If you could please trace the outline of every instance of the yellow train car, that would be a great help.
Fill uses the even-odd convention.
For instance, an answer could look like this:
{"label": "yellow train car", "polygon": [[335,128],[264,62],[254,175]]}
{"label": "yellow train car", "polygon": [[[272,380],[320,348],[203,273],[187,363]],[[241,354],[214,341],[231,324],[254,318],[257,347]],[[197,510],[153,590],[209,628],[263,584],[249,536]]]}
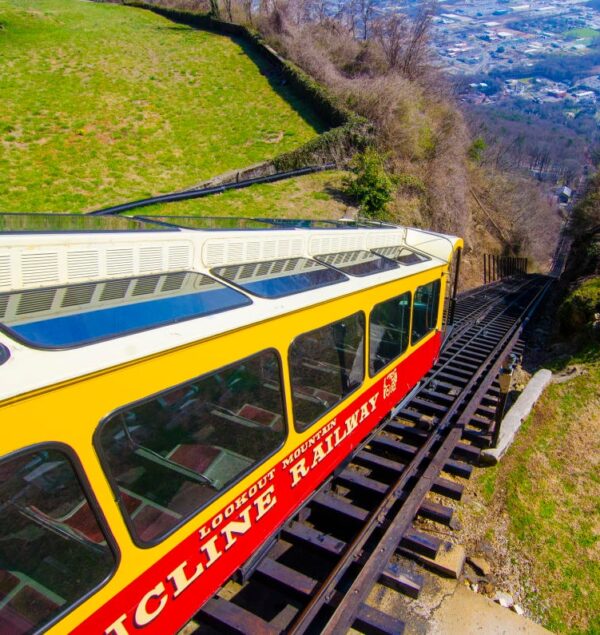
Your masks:
{"label": "yellow train car", "polygon": [[444,301],[450,293],[449,270],[462,245],[459,238],[395,226],[304,223],[284,228],[276,223],[245,221],[245,229],[224,229],[201,219],[97,219],[65,216],[0,215],[0,474],[0,632],[19,634],[38,632],[118,635],[176,632],[225,581],[264,544],[431,367],[441,349]]}

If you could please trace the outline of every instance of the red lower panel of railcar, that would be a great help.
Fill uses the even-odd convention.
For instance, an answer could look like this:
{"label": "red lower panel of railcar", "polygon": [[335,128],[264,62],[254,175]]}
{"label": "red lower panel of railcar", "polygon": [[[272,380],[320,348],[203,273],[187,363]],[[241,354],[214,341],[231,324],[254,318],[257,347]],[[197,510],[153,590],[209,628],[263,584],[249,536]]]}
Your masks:
{"label": "red lower panel of railcar", "polygon": [[343,411],[320,427],[272,469],[264,473],[236,499],[221,509],[204,525],[188,537],[99,609],[72,632],[78,635],[102,634],[111,635],[131,635],[143,631],[144,635],[172,633],[185,624],[206,600],[280,527],[334,469],[414,386],[431,367],[439,352],[442,337],[436,334],[368,390],[360,393]]}

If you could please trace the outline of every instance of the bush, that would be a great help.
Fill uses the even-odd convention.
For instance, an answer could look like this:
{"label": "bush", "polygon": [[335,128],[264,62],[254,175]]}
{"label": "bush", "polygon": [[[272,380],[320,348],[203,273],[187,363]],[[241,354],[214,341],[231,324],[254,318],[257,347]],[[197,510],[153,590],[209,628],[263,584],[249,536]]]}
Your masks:
{"label": "bush", "polygon": [[396,185],[407,194],[411,194],[422,195],[426,193],[426,186],[423,180],[411,174],[402,172],[396,177]]}
{"label": "bush", "polygon": [[355,155],[351,163],[351,170],[355,176],[344,178],[344,184],[345,192],[357,201],[363,213],[370,218],[380,217],[385,211],[388,203],[392,200],[395,188],[395,182],[386,171],[382,157],[373,149],[369,149],[362,153]]}
{"label": "bush", "polygon": [[469,149],[468,153],[471,160],[477,163],[481,163],[483,156],[483,154],[487,147],[487,145],[482,137],[477,137],[472,143]]}
{"label": "bush", "polygon": [[558,313],[561,331],[568,335],[572,335],[584,332],[586,328],[591,326],[595,321],[595,314],[600,312],[600,277],[593,277],[586,280],[567,296],[560,307]]}

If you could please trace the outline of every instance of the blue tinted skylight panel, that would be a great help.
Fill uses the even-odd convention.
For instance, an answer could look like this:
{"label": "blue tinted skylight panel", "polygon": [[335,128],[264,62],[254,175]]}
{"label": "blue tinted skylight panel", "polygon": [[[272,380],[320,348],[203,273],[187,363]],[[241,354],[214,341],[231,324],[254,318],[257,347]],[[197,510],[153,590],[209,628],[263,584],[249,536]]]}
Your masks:
{"label": "blue tinted skylight panel", "polygon": [[371,250],[377,254],[393,260],[403,265],[412,265],[417,264],[431,260],[430,258],[405,247],[395,246],[384,247]]}
{"label": "blue tinted skylight panel", "polygon": [[13,336],[32,346],[42,348],[69,348],[225,311],[251,304],[251,300],[242,294],[205,275],[191,272],[176,272],[141,277],[117,279],[91,283],[0,294],[0,306],[5,308],[0,315],[1,325]]}
{"label": "blue tinted skylight panel", "polygon": [[213,269],[212,273],[232,283],[257,296],[267,298],[277,298],[315,289],[344,281],[349,279],[340,272],[315,261],[303,258],[290,259],[226,266]]}
{"label": "blue tinted skylight panel", "polygon": [[397,264],[372,252],[363,250],[344,252],[320,255],[314,258],[340,270],[349,275],[362,277],[398,268]]}

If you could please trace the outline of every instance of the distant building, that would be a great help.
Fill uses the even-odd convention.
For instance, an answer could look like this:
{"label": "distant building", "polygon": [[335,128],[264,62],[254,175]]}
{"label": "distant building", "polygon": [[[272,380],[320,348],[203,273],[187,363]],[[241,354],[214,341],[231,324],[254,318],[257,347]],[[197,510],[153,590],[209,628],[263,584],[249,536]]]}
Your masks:
{"label": "distant building", "polygon": [[570,200],[572,196],[572,189],[566,186],[562,186],[564,187],[561,187],[558,193],[558,200],[562,203],[568,203]]}

